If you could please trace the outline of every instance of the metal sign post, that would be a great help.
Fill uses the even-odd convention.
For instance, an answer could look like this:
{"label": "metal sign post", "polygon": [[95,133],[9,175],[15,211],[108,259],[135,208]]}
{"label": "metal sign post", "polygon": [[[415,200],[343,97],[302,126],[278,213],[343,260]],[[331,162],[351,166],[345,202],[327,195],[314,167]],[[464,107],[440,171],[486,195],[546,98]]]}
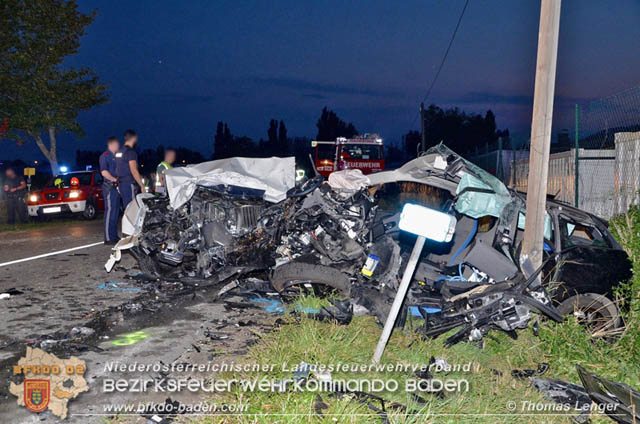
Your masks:
{"label": "metal sign post", "polygon": [[457,222],[454,216],[433,209],[409,203],[404,205],[398,225],[399,229],[417,235],[416,241],[402,278],[398,291],[396,295],[372,360],[375,364],[379,362],[392,332],[396,319],[404,301],[423,248],[426,239],[441,242],[448,242],[452,240]]}
{"label": "metal sign post", "polygon": [[426,238],[422,236],[417,237],[413,250],[406,268],[399,288],[386,321],[383,331],[376,348],[372,362],[379,363],[393,329],[397,316],[404,301],[416,267],[425,242]]}

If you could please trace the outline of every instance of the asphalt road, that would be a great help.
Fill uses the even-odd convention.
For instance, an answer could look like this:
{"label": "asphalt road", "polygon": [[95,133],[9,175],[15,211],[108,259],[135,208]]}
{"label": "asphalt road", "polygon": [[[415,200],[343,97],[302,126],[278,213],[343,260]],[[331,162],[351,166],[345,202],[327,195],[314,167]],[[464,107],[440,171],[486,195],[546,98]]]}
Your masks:
{"label": "asphalt road", "polygon": [[[76,328],[87,326],[98,328],[89,344],[90,349],[53,352],[61,358],[76,356],[87,363],[86,379],[90,390],[69,402],[69,417],[64,423],[101,423],[110,414],[104,412],[103,406],[126,402],[165,401],[167,394],[131,393],[127,392],[104,395],[101,384],[105,378],[132,378],[131,373],[116,373],[105,371],[104,365],[110,361],[181,363],[229,362],[243,355],[249,342],[263,330],[267,330],[275,317],[258,306],[240,310],[230,309],[216,299],[218,288],[202,290],[162,303],[163,293],[140,289],[130,277],[137,269],[134,259],[127,254],[110,274],[103,267],[111,248],[101,244],[95,246],[0,267],[0,293],[14,288],[22,293],[0,301],[0,423],[63,422],[48,411],[36,414],[16,405],[16,399],[8,390],[12,367],[25,352],[27,346],[37,347],[64,338]],[[0,235],[0,264],[102,241],[102,226],[99,220]],[[190,393],[177,393],[170,396],[183,402],[192,402],[203,395]],[[133,333],[145,335],[127,343],[114,343]],[[136,413],[126,417],[127,422],[147,422]],[[206,335],[206,329],[212,329],[225,335],[218,339]],[[132,377],[158,378],[157,372]],[[151,308],[143,305],[149,300],[155,302]],[[97,317],[101,317],[101,325],[96,325]],[[125,311],[138,311],[132,315]],[[245,324],[250,318],[252,325]]]}
{"label": "asphalt road", "polygon": [[102,218],[91,221],[78,221],[67,224],[26,231],[6,232],[0,234],[0,263],[2,263],[74,247],[102,241],[103,239]]}
{"label": "asphalt road", "polygon": [[[101,245],[89,248],[0,267],[0,292],[14,288],[25,293],[0,301],[0,319],[5,330],[0,333],[0,346],[10,343],[24,341],[30,337],[55,331],[75,325],[90,313],[124,301],[134,296],[135,292],[97,289],[104,282],[122,278],[122,271],[117,271],[113,274],[107,274],[102,266],[109,255],[110,247]],[[81,222],[35,230],[6,233],[0,237],[0,264],[102,241],[101,220]],[[0,360],[7,354],[0,350]]]}

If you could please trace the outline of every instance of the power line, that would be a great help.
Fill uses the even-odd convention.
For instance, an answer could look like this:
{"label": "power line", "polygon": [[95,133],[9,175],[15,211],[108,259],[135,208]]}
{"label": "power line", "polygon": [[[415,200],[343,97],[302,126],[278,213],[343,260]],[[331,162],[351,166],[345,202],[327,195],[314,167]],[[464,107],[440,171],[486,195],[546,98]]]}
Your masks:
{"label": "power line", "polygon": [[[423,103],[426,101],[435,85],[436,82],[442,70],[452,46],[462,21],[464,15],[470,0],[466,0],[463,8],[461,12],[454,30],[444,55],[437,71],[421,103]],[[416,120],[419,115],[419,111],[414,118],[409,128],[411,129],[415,123]]]}

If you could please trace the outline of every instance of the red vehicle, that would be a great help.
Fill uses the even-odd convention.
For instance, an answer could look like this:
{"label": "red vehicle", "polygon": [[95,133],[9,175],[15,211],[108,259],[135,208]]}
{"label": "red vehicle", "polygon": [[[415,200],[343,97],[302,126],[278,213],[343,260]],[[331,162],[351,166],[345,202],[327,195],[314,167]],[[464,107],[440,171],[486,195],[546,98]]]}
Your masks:
{"label": "red vehicle", "polygon": [[381,138],[376,134],[367,134],[350,139],[341,137],[334,141],[312,141],[312,146],[314,149],[314,159],[316,170],[325,177],[335,171],[346,169],[359,169],[365,174],[381,171],[385,169],[383,142]]}
{"label": "red vehicle", "polygon": [[104,200],[102,192],[102,176],[96,171],[81,171],[56,175],[40,190],[31,192],[27,197],[28,214],[33,217],[45,217],[70,213],[80,216],[85,219],[94,219],[99,211],[104,211]]}

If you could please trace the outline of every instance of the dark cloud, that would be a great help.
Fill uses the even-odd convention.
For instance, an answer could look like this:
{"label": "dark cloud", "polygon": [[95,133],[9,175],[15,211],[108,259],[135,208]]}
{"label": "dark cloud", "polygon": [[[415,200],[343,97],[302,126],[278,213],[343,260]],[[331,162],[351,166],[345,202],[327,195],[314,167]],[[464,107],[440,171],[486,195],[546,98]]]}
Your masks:
{"label": "dark cloud", "polygon": [[524,105],[531,105],[533,101],[532,96],[526,95],[504,95],[496,93],[484,92],[470,92],[452,101],[465,104],[501,104]]}
{"label": "dark cloud", "polygon": [[162,100],[171,103],[184,103],[188,104],[201,103],[209,103],[214,101],[220,97],[216,95],[185,93],[167,93],[156,95]]}
{"label": "dark cloud", "polygon": [[267,86],[278,87],[292,90],[307,91],[313,91],[321,93],[326,93],[346,95],[381,96],[387,96],[394,93],[387,90],[382,90],[371,88],[359,87],[347,84],[337,84],[325,83],[294,78],[280,77],[255,77],[251,81],[263,86]]}
{"label": "dark cloud", "polygon": [[[473,91],[452,100],[450,103],[471,104],[494,104],[499,105],[532,106],[533,104],[533,96],[529,95],[504,95],[497,93]],[[556,105],[567,105],[579,103],[584,103],[593,99],[587,98],[571,97],[556,95],[555,100]]]}

